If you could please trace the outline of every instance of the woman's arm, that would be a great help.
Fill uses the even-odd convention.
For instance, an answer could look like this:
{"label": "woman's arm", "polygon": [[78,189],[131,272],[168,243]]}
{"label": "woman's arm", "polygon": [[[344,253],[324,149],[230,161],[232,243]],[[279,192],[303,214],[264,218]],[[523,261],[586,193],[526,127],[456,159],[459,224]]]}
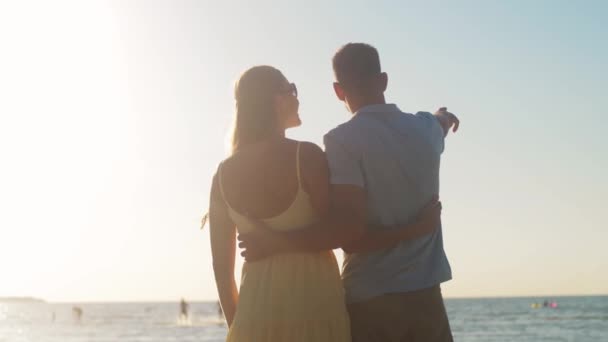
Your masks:
{"label": "woman's arm", "polygon": [[341,247],[346,253],[361,253],[374,251],[393,247],[402,242],[414,240],[431,233],[441,226],[441,202],[435,197],[423,208],[416,219],[411,223],[403,226],[393,227],[378,227],[368,228],[361,238],[348,244]]}
{"label": "woman's arm", "polygon": [[236,229],[235,225],[229,217],[227,207],[222,197],[220,192],[217,173],[213,180],[210,198],[209,219],[212,256],[214,273],[221,306],[225,316],[228,326],[232,324],[235,314],[238,301],[238,293],[234,274],[236,247]]}

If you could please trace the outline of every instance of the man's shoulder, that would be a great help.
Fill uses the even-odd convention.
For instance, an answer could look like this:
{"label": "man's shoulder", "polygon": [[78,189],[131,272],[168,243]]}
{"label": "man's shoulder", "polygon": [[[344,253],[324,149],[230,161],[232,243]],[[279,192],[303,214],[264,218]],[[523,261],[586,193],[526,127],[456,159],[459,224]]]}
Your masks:
{"label": "man's shoulder", "polygon": [[433,116],[433,114],[429,112],[423,111],[419,111],[414,114],[417,116],[418,116],[426,118],[432,118]]}
{"label": "man's shoulder", "polygon": [[418,111],[417,113],[416,111],[415,117],[419,118],[427,122],[427,124],[434,124],[438,123],[436,118],[432,113],[424,111]]}
{"label": "man's shoulder", "polygon": [[324,136],[324,138],[336,139],[346,134],[349,130],[349,125],[350,121],[346,121],[348,122],[343,123],[328,131]]}
{"label": "man's shoulder", "polygon": [[339,125],[327,132],[324,136],[325,139],[329,139],[341,142],[345,142],[350,140],[356,137],[360,137],[360,135],[365,125],[365,117],[357,115],[349,120]]}

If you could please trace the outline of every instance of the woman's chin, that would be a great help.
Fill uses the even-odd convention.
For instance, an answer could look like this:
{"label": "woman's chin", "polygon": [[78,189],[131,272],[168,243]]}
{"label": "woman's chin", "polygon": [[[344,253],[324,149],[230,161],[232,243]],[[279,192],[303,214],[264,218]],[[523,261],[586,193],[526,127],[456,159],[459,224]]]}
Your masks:
{"label": "woman's chin", "polygon": [[302,125],[302,120],[301,122],[300,118],[297,118],[297,120],[295,120],[289,124],[287,128],[290,129],[288,128],[293,128],[298,127]]}

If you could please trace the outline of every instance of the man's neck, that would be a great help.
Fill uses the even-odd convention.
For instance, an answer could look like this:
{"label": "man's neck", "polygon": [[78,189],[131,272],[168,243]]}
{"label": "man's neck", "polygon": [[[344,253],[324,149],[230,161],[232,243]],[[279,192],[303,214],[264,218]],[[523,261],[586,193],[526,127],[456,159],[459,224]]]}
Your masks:
{"label": "man's neck", "polygon": [[375,105],[386,104],[386,102],[383,94],[382,94],[377,97],[366,99],[356,102],[351,106],[349,106],[351,113],[353,114],[360,110],[362,108],[367,107],[365,106]]}

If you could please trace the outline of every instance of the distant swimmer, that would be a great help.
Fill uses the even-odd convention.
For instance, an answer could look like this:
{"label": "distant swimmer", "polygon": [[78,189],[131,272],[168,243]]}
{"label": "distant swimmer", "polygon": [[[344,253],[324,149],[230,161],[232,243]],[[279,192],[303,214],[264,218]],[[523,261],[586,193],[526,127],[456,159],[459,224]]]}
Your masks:
{"label": "distant swimmer", "polygon": [[546,300],[541,303],[533,303],[529,306],[534,309],[543,308],[557,308],[558,306],[557,302],[555,301],[550,301]]}
{"label": "distant swimmer", "polygon": [[75,306],[73,307],[72,308],[72,314],[73,318],[76,323],[80,323],[83,315],[83,311],[82,308]]}
{"label": "distant swimmer", "polygon": [[180,304],[180,318],[186,320],[188,319],[188,308],[189,306],[187,302],[182,297]]}

